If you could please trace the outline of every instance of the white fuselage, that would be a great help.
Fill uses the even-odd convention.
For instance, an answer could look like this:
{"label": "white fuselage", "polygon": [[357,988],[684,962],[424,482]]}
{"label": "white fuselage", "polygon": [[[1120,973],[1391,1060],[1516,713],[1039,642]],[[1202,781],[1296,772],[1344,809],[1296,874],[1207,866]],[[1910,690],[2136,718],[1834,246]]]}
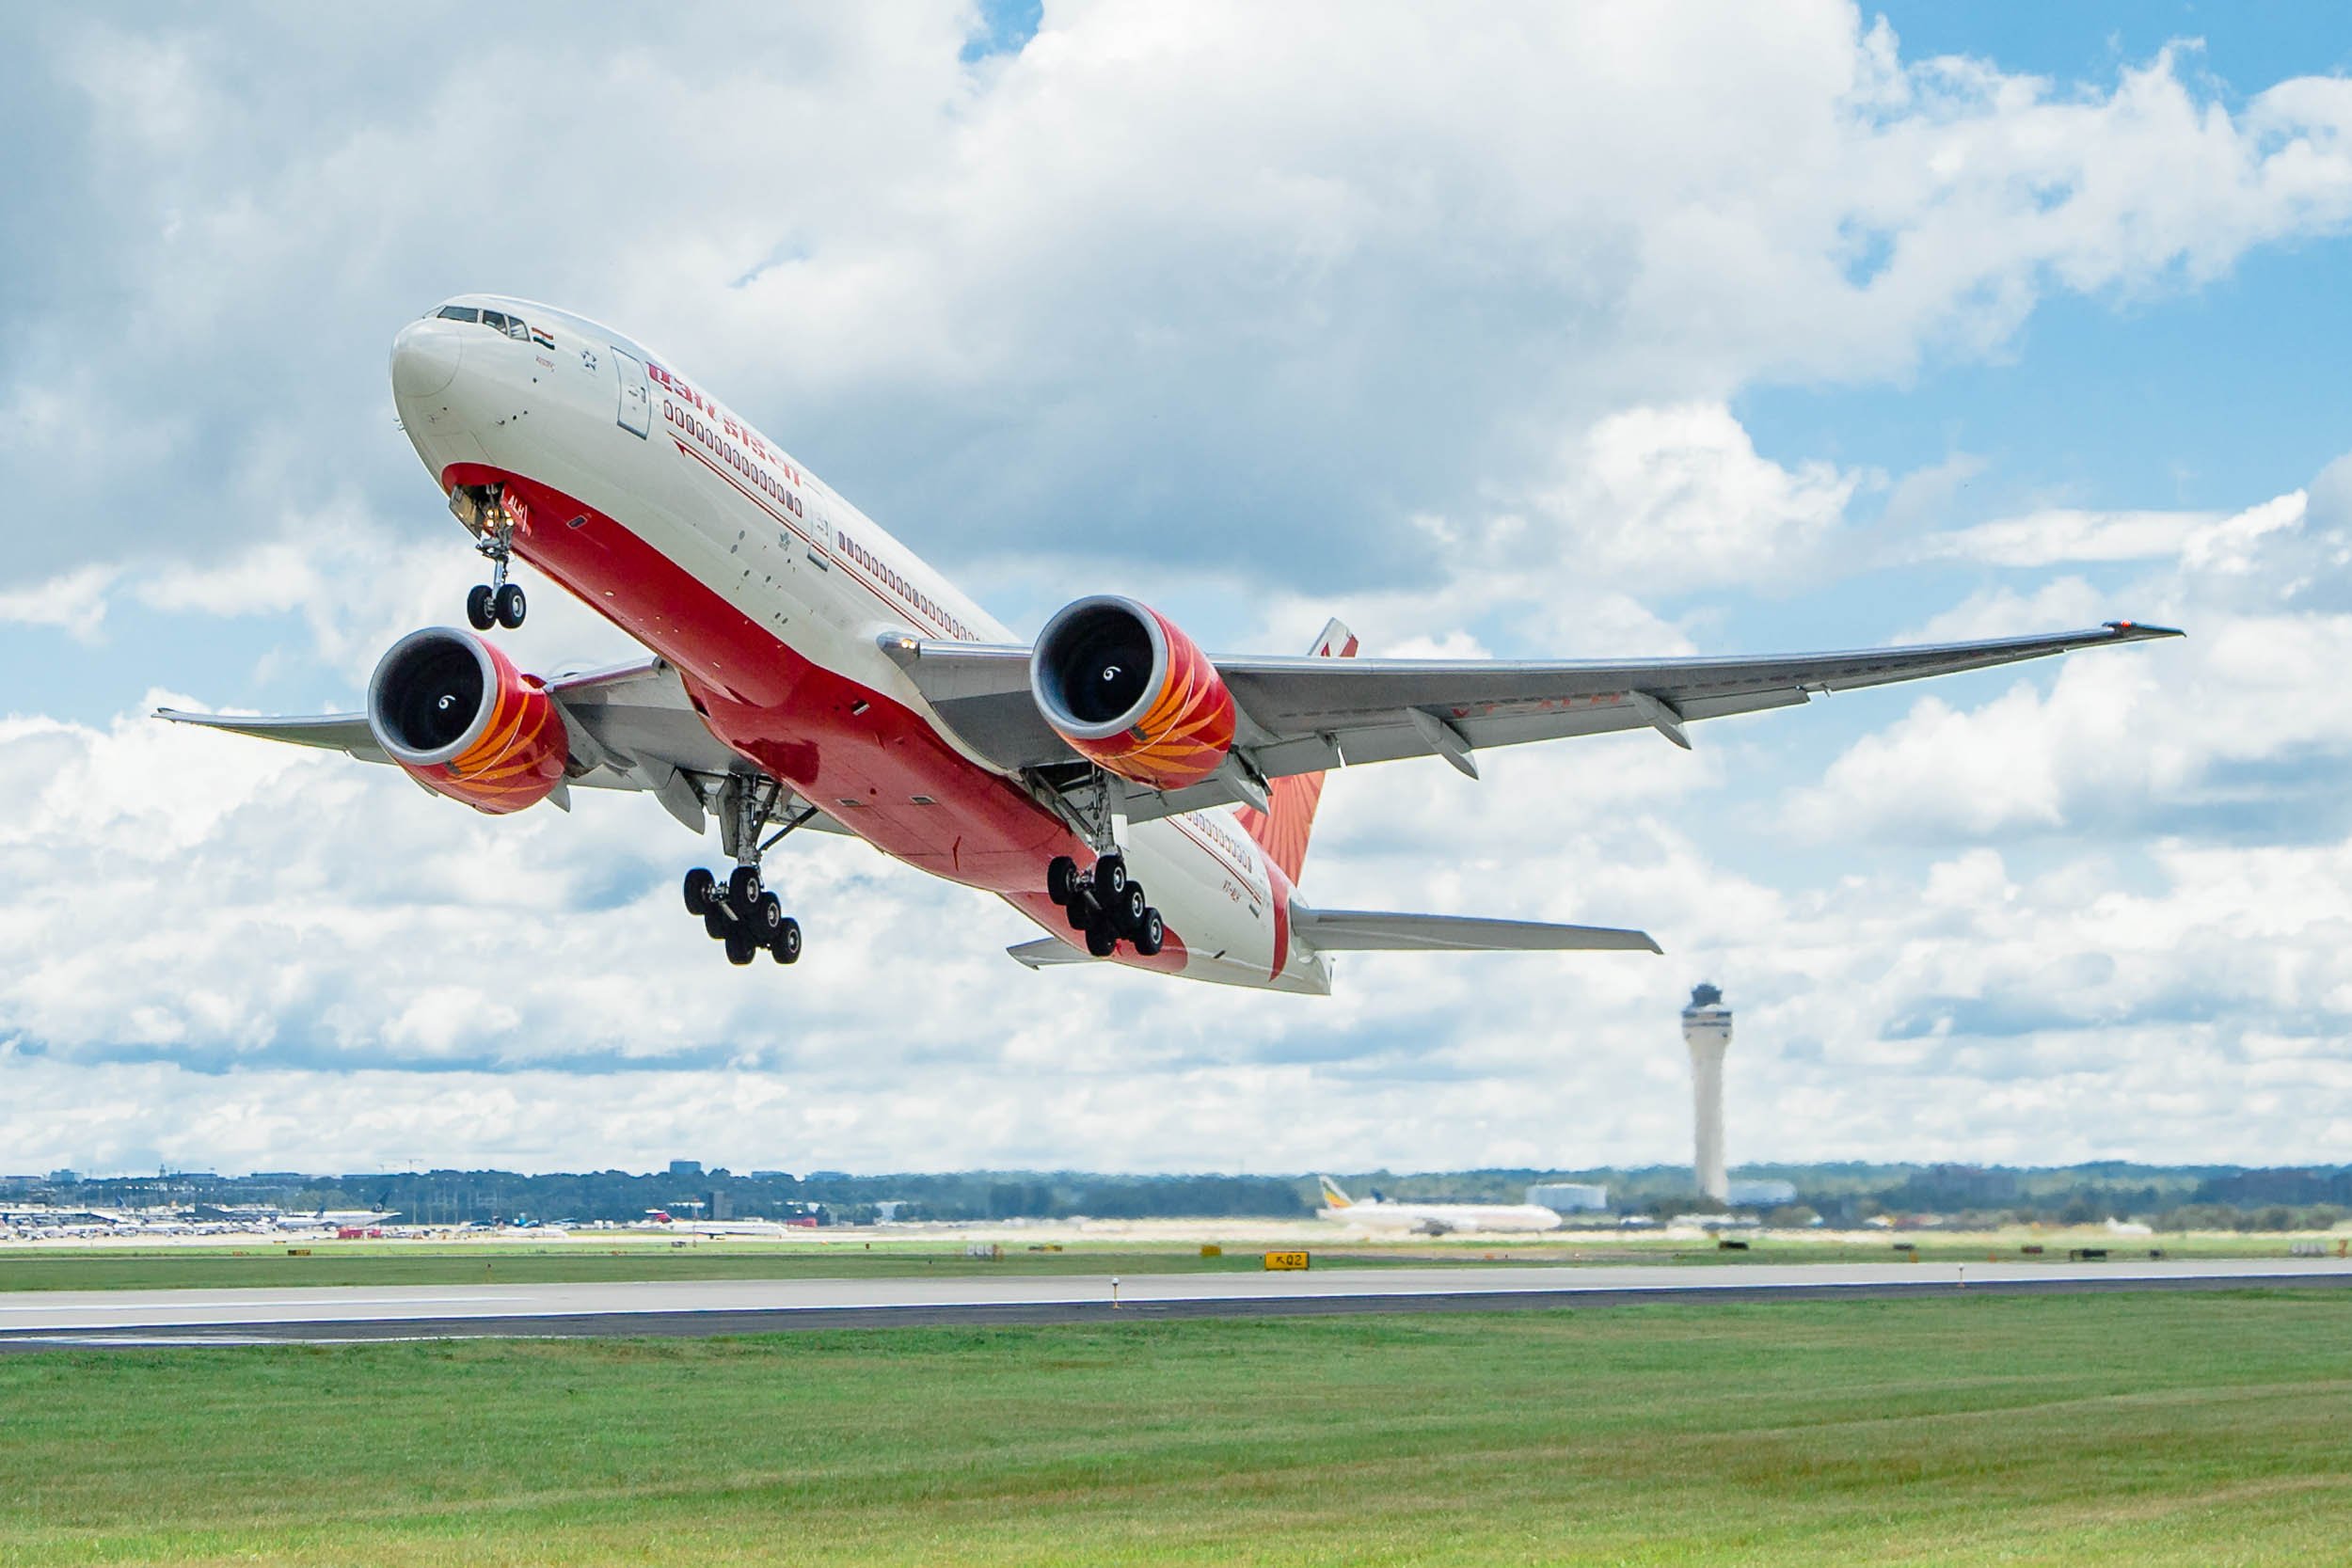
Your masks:
{"label": "white fuselage", "polygon": [[[712,734],[859,836],[921,869],[998,894],[1067,942],[1083,942],[1045,895],[1045,865],[1056,853],[1086,862],[1091,852],[1022,781],[993,768],[950,731],[877,641],[885,636],[1010,643],[1011,631],[675,367],[626,337],[547,306],[489,295],[462,295],[450,306],[499,311],[523,325],[519,336],[437,315],[408,325],[393,345],[392,382],[404,429],[439,484],[500,483],[516,518],[514,550],[677,668]],[[1132,827],[1123,843],[1129,865],[1176,938],[1158,958],[1137,958],[1122,944],[1120,960],[1192,978],[1321,995],[1330,987],[1327,959],[1289,938],[1289,884],[1229,811],[1213,809]]]}

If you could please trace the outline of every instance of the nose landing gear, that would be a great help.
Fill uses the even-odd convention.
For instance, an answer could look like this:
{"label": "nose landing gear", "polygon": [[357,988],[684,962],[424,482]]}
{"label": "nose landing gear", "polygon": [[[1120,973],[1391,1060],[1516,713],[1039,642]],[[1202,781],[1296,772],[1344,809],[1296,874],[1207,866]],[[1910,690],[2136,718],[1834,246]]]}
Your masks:
{"label": "nose landing gear", "polygon": [[452,506],[462,516],[471,515],[480,534],[476,549],[491,562],[491,583],[477,585],[468,593],[467,620],[475,629],[487,631],[495,625],[513,630],[524,625],[528,602],[520,585],[508,580],[514,528],[513,518],[494,486],[484,493],[453,492]]}
{"label": "nose landing gear", "polygon": [[1140,957],[1155,957],[1163,948],[1165,927],[1159,911],[1150,904],[1142,885],[1131,879],[1122,855],[1114,851],[1099,856],[1091,869],[1082,872],[1069,856],[1057,856],[1048,863],[1046,880],[1049,896],[1066,911],[1072,929],[1083,932],[1088,952],[1097,958],[1111,957],[1123,938]]}

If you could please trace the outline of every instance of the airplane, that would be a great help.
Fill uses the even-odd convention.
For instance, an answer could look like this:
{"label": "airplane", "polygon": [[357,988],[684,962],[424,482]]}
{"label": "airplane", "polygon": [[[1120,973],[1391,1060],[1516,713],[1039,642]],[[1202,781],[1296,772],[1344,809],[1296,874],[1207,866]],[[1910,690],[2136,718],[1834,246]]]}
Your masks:
{"label": "airplane", "polygon": [[1562,1216],[1550,1209],[1532,1204],[1508,1205],[1386,1201],[1375,1191],[1368,1200],[1354,1200],[1328,1176],[1317,1177],[1326,1205],[1317,1212],[1319,1218],[1366,1229],[1409,1230],[1434,1235],[1463,1231],[1525,1232],[1552,1230],[1562,1227]]}
{"label": "airplane", "polygon": [[[799,959],[803,935],[762,871],[769,850],[802,830],[850,834],[918,869],[999,896],[1050,934],[1009,949],[1029,969],[1104,959],[1172,975],[1291,993],[1328,994],[1335,952],[1661,950],[1645,932],[1622,928],[1314,907],[1297,890],[1327,769],[1434,755],[1474,780],[1481,748],[1646,728],[1687,749],[1691,722],[1804,704],[1813,695],[2180,633],[2126,621],[2059,634],[1788,657],[1516,661],[1358,657],[1357,637],[1333,620],[1304,657],[1210,657],[1168,617],[1126,595],[1091,594],[1064,606],[1027,644],[664,356],[577,314],[504,295],[464,293],[398,332],[389,368],[401,427],[490,571],[467,597],[469,628],[429,626],[397,640],[374,667],[361,713],[271,718],[160,710],[160,718],[397,765],[423,788],[496,816],[547,801],[568,811],[575,786],[644,792],[698,836],[715,817],[729,872],[689,871],[682,902],[735,964]],[[521,671],[488,633],[523,625],[528,601],[509,569],[519,559],[642,642],[652,657],[618,667],[542,676]]]}

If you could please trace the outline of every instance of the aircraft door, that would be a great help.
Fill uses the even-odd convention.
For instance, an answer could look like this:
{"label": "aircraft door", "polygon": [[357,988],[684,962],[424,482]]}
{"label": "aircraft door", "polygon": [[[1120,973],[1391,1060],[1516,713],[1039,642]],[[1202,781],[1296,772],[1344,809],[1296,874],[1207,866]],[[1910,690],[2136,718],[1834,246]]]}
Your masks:
{"label": "aircraft door", "polygon": [[644,365],[633,356],[615,348],[612,353],[619,379],[618,425],[642,437],[647,436],[650,423],[650,400],[648,380]]}

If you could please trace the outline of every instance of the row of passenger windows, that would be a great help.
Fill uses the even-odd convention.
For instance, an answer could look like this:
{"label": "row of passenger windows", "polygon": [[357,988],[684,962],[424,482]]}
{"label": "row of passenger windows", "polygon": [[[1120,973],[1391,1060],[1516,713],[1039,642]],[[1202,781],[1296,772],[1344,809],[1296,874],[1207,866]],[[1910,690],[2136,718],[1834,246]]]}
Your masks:
{"label": "row of passenger windows", "polygon": [[529,341],[529,329],[522,319],[501,311],[467,306],[448,305],[437,311],[437,318],[468,323],[478,322],[516,340]]}

